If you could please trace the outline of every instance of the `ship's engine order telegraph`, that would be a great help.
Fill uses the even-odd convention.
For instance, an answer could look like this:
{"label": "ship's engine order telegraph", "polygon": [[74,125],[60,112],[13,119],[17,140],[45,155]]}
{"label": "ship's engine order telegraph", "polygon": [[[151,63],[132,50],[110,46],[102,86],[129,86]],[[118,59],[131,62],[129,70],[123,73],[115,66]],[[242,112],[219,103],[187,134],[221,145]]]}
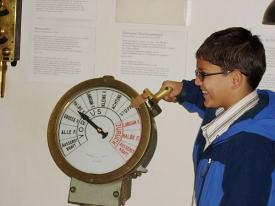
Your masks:
{"label": "ship's engine order telegraph", "polygon": [[117,206],[124,205],[126,200],[130,198],[132,179],[139,176],[147,171],[146,167],[149,163],[155,151],[157,140],[157,133],[154,120],[154,117],[161,112],[158,102],[162,97],[171,91],[170,87],[157,92],[154,96],[147,88],[140,96],[136,91],[126,84],[120,81],[116,80],[111,76],[104,76],[104,77],[87,80],[73,87],[63,95],[54,108],[49,121],[48,128],[48,143],[51,154],[55,162],[62,171],[72,178],[69,191],[69,202],[81,205],[96,205]]}

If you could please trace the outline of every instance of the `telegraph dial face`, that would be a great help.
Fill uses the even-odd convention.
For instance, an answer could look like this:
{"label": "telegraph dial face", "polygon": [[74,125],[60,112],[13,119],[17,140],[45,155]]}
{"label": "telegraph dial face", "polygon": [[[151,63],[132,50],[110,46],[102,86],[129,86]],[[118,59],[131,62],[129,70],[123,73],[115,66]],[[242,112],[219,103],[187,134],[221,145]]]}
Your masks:
{"label": "telegraph dial face", "polygon": [[126,84],[120,82],[109,76],[106,77],[89,80],[74,87],[65,94],[59,101],[54,109],[49,122],[48,133],[48,143],[53,158],[59,167],[68,175],[87,182],[100,183],[109,182],[120,178],[137,167],[139,163],[146,151],[150,140],[151,129],[150,127],[151,123],[149,113],[145,104],[138,109],[130,107],[132,98],[137,96],[138,94]]}

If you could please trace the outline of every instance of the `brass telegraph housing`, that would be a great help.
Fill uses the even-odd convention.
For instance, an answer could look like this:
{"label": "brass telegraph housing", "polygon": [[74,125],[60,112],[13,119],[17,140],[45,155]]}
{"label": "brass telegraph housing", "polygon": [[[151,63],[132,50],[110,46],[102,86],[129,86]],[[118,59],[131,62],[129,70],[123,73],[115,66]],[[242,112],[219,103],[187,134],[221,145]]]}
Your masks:
{"label": "brass telegraph housing", "polygon": [[1,97],[4,97],[5,82],[6,76],[7,66],[7,62],[11,62],[11,66],[15,66],[18,59],[20,59],[20,44],[21,24],[22,2],[22,0],[0,0],[0,79],[1,87],[0,89],[1,93]]}

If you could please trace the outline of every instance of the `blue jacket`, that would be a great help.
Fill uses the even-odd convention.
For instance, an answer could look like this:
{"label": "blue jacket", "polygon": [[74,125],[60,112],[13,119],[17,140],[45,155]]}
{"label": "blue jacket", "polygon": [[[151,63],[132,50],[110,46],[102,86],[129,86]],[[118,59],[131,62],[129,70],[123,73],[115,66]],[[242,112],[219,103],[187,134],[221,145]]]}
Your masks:
{"label": "blue jacket", "polygon": [[[256,106],[244,114],[235,122],[230,127],[226,132],[214,140],[214,142],[204,150],[205,141],[200,128],[194,147],[193,155],[195,174],[195,197],[197,206],[275,206],[275,93],[267,90],[257,90],[260,100]],[[189,112],[197,112],[203,120],[202,125],[209,123],[215,116],[215,109],[205,108],[203,104],[203,97],[199,88],[195,85],[194,81],[183,81],[184,89],[177,99]]]}

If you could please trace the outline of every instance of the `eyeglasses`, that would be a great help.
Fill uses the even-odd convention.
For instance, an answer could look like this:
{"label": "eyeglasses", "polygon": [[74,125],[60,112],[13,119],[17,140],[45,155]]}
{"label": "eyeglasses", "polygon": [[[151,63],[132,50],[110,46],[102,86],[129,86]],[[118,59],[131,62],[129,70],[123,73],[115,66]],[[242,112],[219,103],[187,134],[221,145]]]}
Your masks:
{"label": "eyeglasses", "polygon": [[195,70],[195,76],[197,77],[202,81],[203,81],[205,77],[215,75],[223,74],[227,74],[233,71],[226,71],[214,73],[206,73],[202,71],[198,70]]}

